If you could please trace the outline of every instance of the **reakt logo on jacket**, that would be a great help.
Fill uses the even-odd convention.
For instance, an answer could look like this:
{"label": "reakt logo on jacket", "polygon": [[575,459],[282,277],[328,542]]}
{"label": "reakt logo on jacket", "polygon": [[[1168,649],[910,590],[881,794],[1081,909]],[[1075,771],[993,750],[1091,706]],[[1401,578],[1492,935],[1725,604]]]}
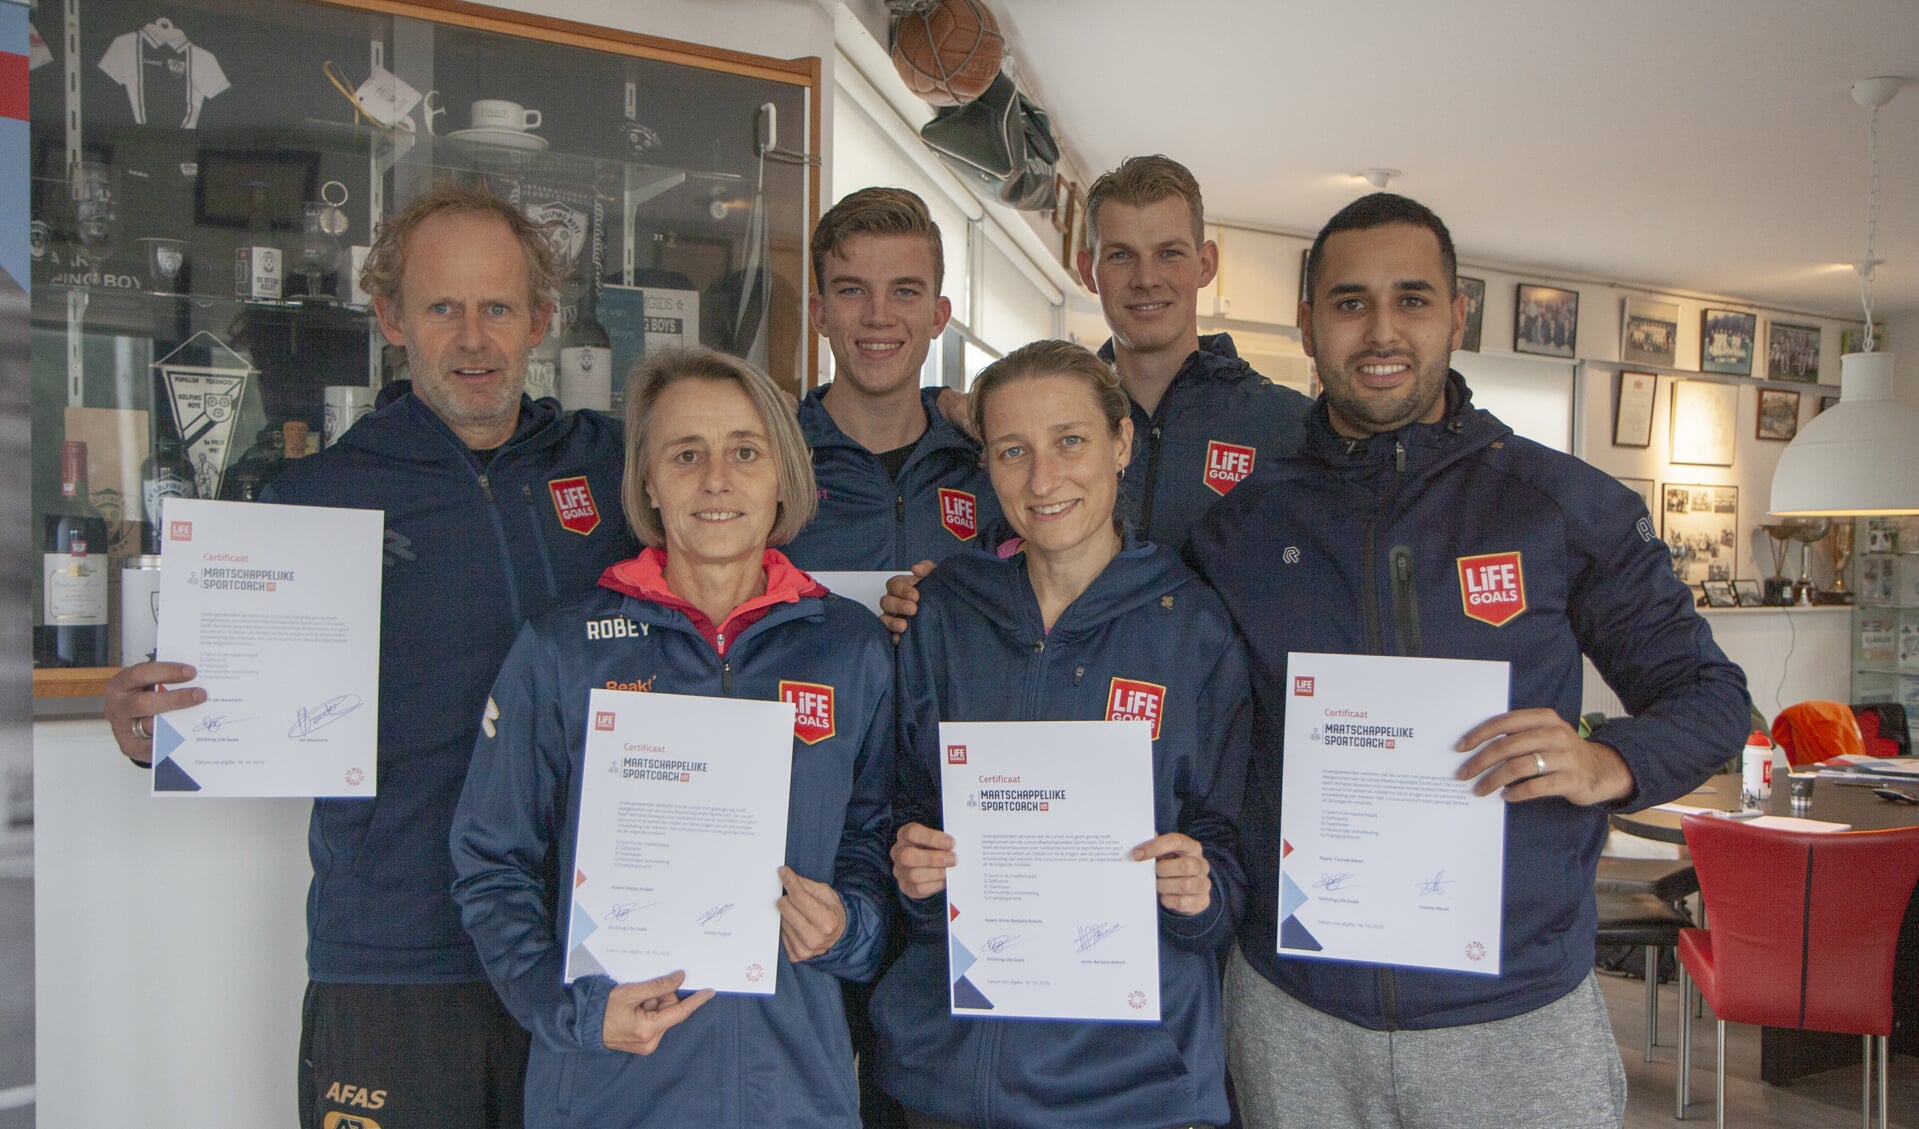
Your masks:
{"label": "reakt logo on jacket", "polygon": [[1136,680],[1115,677],[1110,680],[1107,720],[1130,720],[1151,722],[1153,740],[1160,738],[1166,687],[1157,684]]}
{"label": "reakt logo on jacket", "polygon": [[1226,495],[1240,482],[1252,473],[1256,456],[1256,448],[1213,440],[1208,443],[1204,481],[1206,486],[1222,496]]}
{"label": "reakt logo on jacket", "polygon": [[549,488],[561,526],[580,535],[590,535],[600,523],[600,517],[587,478],[583,475],[549,481]]}
{"label": "reakt logo on jacket", "polygon": [[1463,608],[1465,616],[1496,627],[1502,626],[1527,609],[1521,552],[1513,551],[1456,558]]}
{"label": "reakt logo on jacket", "polygon": [[971,540],[977,535],[977,501],[974,495],[964,491],[941,487],[938,491],[942,525],[951,534],[962,541]]}
{"label": "reakt logo on jacket", "polygon": [[834,709],[834,688],[826,685],[784,680],[779,684],[779,699],[795,706],[794,730],[796,738],[810,745],[834,736],[836,732]]}

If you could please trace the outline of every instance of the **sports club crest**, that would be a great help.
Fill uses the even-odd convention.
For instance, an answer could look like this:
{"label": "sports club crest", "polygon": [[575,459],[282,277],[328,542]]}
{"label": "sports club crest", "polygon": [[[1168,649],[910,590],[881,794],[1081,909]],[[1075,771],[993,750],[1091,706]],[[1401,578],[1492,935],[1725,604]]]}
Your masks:
{"label": "sports club crest", "polygon": [[1115,677],[1110,680],[1107,721],[1144,721],[1152,723],[1152,740],[1160,739],[1166,688],[1160,685],[1138,680]]}
{"label": "sports club crest", "polygon": [[977,501],[975,495],[969,492],[948,488],[940,488],[938,494],[942,526],[951,534],[962,541],[972,540],[977,534]]}
{"label": "sports club crest", "polygon": [[779,685],[779,699],[795,706],[794,734],[796,738],[809,746],[836,735],[834,701],[835,695],[834,688],[828,685],[782,680]]}
{"label": "sports club crest", "polygon": [[549,480],[549,488],[559,521],[563,528],[581,535],[591,535],[601,522],[588,480],[585,476],[574,476],[568,478]]}
{"label": "sports club crest", "polygon": [[1204,482],[1208,488],[1223,496],[1230,492],[1237,484],[1252,473],[1256,456],[1256,448],[1213,440],[1208,443]]}
{"label": "sports club crest", "polygon": [[1497,627],[1504,625],[1527,609],[1527,605],[1521,552],[1512,551],[1457,558],[1462,608],[1466,617]]}

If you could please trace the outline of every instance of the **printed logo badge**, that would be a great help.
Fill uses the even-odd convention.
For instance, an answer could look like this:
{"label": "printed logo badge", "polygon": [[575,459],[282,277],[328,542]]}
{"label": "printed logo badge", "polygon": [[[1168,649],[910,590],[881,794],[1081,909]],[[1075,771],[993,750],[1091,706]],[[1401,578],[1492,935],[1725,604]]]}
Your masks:
{"label": "printed logo badge", "polygon": [[379,1122],[360,1114],[335,1111],[329,1111],[325,1114],[322,1124],[322,1129],[380,1129]]}
{"label": "printed logo badge", "polygon": [[611,711],[595,711],[594,727],[595,731],[614,731],[616,726],[615,721],[615,713]]}
{"label": "printed logo badge", "polygon": [[964,765],[968,763],[968,747],[963,744],[946,745],[946,762],[951,765]]}
{"label": "printed logo badge", "polygon": [[1293,692],[1294,696],[1310,697],[1315,695],[1315,678],[1311,676],[1295,676],[1293,680]]}
{"label": "printed logo badge", "polygon": [[192,540],[192,523],[188,521],[171,521],[169,525],[169,539],[173,541],[187,542]]}
{"label": "printed logo badge", "polygon": [[834,688],[826,685],[784,680],[779,684],[779,698],[795,706],[795,737],[808,745],[833,737],[836,733],[834,709]]}
{"label": "printed logo badge", "polygon": [[1161,734],[1164,701],[1166,690],[1164,686],[1142,681],[1115,677],[1110,680],[1107,720],[1126,720],[1151,722],[1153,739],[1158,740]]}
{"label": "printed logo badge", "polygon": [[1463,611],[1467,617],[1496,627],[1504,625],[1527,609],[1521,552],[1514,551],[1457,558]]}
{"label": "printed logo badge", "polygon": [[940,488],[938,492],[942,525],[950,534],[963,541],[972,540],[977,534],[977,502],[973,493],[947,488]]}
{"label": "printed logo badge", "polygon": [[1240,482],[1252,473],[1257,450],[1252,447],[1226,443],[1215,440],[1208,443],[1204,482],[1207,487],[1222,496],[1226,495]]}
{"label": "printed logo badge", "polygon": [[559,521],[563,528],[581,535],[590,535],[600,524],[600,517],[586,476],[549,480],[549,488]]}

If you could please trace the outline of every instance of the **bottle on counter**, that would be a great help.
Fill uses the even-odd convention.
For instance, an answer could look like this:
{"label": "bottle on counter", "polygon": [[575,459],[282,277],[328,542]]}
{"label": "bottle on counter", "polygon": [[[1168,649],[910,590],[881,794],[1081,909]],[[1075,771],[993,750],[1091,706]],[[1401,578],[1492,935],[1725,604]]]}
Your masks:
{"label": "bottle on counter", "polygon": [[91,501],[88,485],[86,443],[68,440],[61,447],[62,486],[59,500],[45,512],[42,543],[43,583],[42,625],[36,628],[35,661],[42,666],[96,667],[108,665],[108,532],[106,520]]}
{"label": "bottle on counter", "polygon": [[596,287],[588,287],[580,302],[577,315],[562,336],[559,358],[559,397],[563,406],[570,410],[590,409],[603,412],[611,410],[613,381],[611,339],[597,318]]}
{"label": "bottle on counter", "polygon": [[155,407],[156,427],[149,453],[141,468],[142,499],[144,516],[141,532],[143,554],[159,554],[165,532],[164,513],[167,500],[174,497],[197,498],[197,485],[192,465],[186,454],[185,446],[172,420],[171,412]]}

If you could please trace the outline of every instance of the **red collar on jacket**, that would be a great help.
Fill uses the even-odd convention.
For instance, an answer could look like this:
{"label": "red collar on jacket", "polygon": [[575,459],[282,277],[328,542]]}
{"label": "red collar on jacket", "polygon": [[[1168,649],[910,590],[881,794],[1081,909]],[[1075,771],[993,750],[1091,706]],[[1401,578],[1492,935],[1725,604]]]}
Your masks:
{"label": "red collar on jacket", "polygon": [[635,558],[608,567],[599,579],[600,586],[685,613],[702,636],[723,656],[727,650],[723,637],[736,637],[778,605],[827,595],[829,590],[794,565],[778,550],[764,550],[763,567],[767,582],[765,592],[735,607],[721,624],[715,626],[703,612],[670,590],[664,574],[667,558],[665,550],[650,546]]}

